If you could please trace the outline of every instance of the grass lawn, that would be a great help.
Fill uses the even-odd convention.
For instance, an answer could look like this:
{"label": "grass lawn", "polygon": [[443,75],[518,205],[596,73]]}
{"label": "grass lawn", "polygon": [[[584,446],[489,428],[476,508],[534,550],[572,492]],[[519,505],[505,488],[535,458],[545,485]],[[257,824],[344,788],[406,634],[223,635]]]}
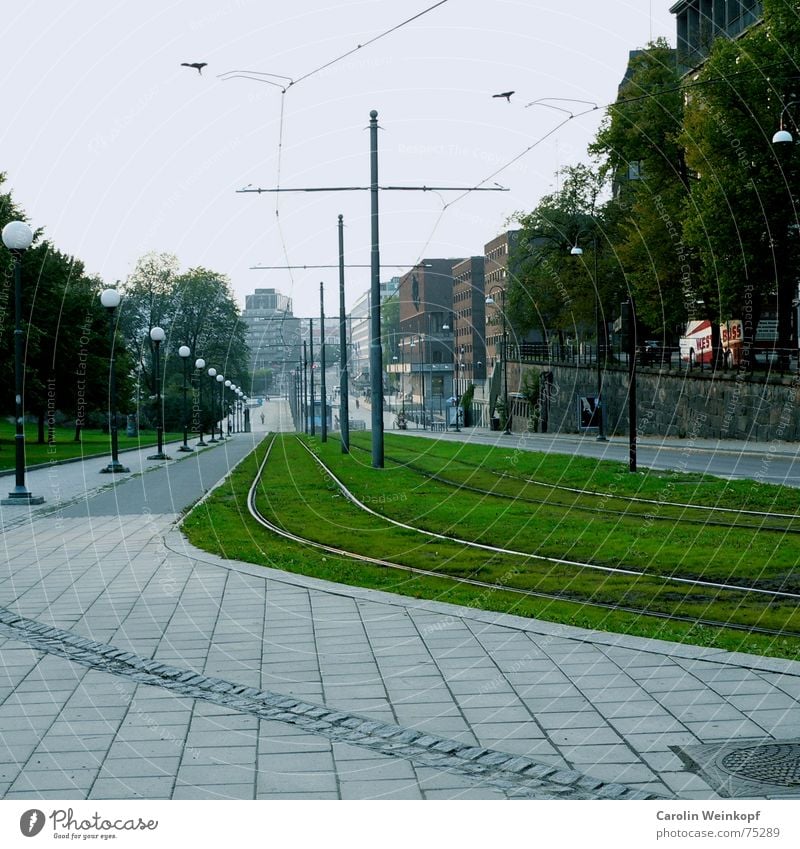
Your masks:
{"label": "grass lawn", "polygon": [[[692,527],[687,534],[678,521],[651,531],[640,516],[594,515],[559,505],[537,505],[479,494],[425,477],[412,469],[388,462],[385,470],[370,469],[368,455],[342,456],[336,439],[325,445],[306,440],[357,496],[379,513],[442,533],[553,557],[623,565],[647,573],[642,577],[617,575],[519,556],[492,553],[394,527],[379,516],[372,516],[347,501],[294,436],[277,438],[258,493],[259,508],[272,521],[308,538],[398,563],[527,590],[559,594],[558,601],[521,596],[502,589],[482,589],[331,556],[276,537],[257,524],[246,512],[246,494],[257,467],[255,455],[243,463],[222,488],[186,517],[183,528],[194,544],[225,556],[342,582],[588,627],[786,657],[800,657],[800,641],[661,620],[651,616],[588,607],[585,602],[598,601],[754,626],[800,631],[798,605],[764,595],[663,583],[664,574],[694,574],[759,586],[786,585],[800,550],[793,537],[753,530]],[[715,498],[713,478],[702,482],[707,495]],[[459,445],[438,443],[436,449],[459,453]],[[266,442],[255,453],[263,457]],[[615,465],[588,461],[595,466]],[[574,458],[561,458],[562,466]]]}
{"label": "grass lawn", "polygon": [[[37,426],[33,424],[25,424],[26,467],[80,457],[111,455],[109,435],[96,430],[82,430],[80,442],[74,442],[74,428],[56,427],[54,444],[36,444]],[[15,430],[14,425],[5,420],[0,423],[0,471],[15,469]],[[140,432],[139,437],[126,437],[123,430],[119,435],[119,450],[157,445],[157,439],[155,431]],[[182,433],[165,433],[164,442],[182,439]]]}

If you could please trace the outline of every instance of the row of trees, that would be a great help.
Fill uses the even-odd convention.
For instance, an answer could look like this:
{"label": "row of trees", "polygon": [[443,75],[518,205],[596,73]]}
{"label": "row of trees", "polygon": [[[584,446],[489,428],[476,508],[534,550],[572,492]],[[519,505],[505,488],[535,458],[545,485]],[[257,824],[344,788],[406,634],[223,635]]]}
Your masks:
{"label": "row of trees", "polygon": [[[760,316],[767,312],[778,315],[778,347],[788,348],[792,337],[791,316],[800,246],[795,188],[800,171],[797,146],[771,143],[782,114],[796,138],[800,101],[795,105],[800,57],[800,21],[787,0],[764,0],[764,20],[738,40],[716,39],[701,70],[687,78],[681,75],[676,54],[663,39],[652,43],[631,61],[630,72],[589,150],[592,162],[565,169],[560,190],[543,198],[533,211],[516,216],[522,230],[508,298],[515,330],[575,335],[593,325],[595,268],[597,289],[607,320],[618,316],[619,303],[633,294],[645,333],[672,343],[688,318],[707,319],[715,326],[728,319],[742,319],[746,345],[752,342]],[[571,257],[570,248],[578,243],[584,254]]]}
{"label": "row of trees", "polygon": [[[120,288],[123,298],[119,309],[115,353],[119,412],[139,412],[145,425],[155,417],[151,397],[156,394],[150,327],[163,326],[168,336],[162,347],[162,390],[171,400],[166,406],[167,426],[178,427],[180,420],[178,394],[171,391],[182,382],[182,365],[176,349],[184,343],[192,349],[192,359],[202,357],[238,385],[248,388],[248,354],[243,326],[226,277],[200,267],[181,272],[177,258],[166,254],[150,254],[141,259],[129,279]],[[108,408],[109,321],[98,295],[108,285],[97,276],[89,274],[80,260],[57,250],[40,229],[36,231],[33,245],[22,255],[22,310],[25,339],[25,412],[37,418],[39,442],[52,437],[55,422],[74,422],[78,439],[81,427],[104,424]],[[12,256],[3,247],[0,251],[0,358],[8,365],[0,374],[0,414],[14,414],[13,334],[14,322],[14,285]],[[0,173],[0,228],[13,219],[25,220],[25,215],[4,187],[6,176]]]}

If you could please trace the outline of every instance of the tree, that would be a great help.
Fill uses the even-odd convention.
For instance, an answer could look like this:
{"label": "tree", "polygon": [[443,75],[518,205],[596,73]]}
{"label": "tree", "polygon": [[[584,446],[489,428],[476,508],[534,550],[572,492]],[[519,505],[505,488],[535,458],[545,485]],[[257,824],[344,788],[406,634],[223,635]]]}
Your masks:
{"label": "tree", "polygon": [[[108,412],[109,361],[110,347],[108,317],[99,300],[102,282],[86,275],[82,262],[58,251],[46,240],[27,251],[24,257],[23,273],[30,284],[25,287],[23,304],[27,321],[26,340],[26,406],[38,419],[38,442],[45,442],[45,422],[49,425],[48,441],[53,441],[56,411],[75,419],[77,441],[90,413],[97,411]],[[115,344],[115,368],[118,391],[118,412],[126,412],[131,383],[129,358],[123,344]]]}
{"label": "tree", "polygon": [[246,342],[246,330],[225,275],[200,267],[180,272],[177,258],[169,254],[150,254],[143,256],[123,288],[124,298],[121,307],[122,327],[147,392],[152,397],[156,395],[154,368],[154,343],[150,341],[149,330],[155,326],[162,326],[167,336],[161,347],[161,383],[165,394],[167,389],[180,396],[183,378],[183,363],[176,350],[183,344],[191,349],[190,366],[193,372],[194,359],[201,357],[233,383],[247,390],[250,384],[248,375],[249,353]]}
{"label": "tree", "polygon": [[795,271],[800,255],[797,236],[797,199],[793,192],[800,176],[800,162],[795,145],[775,146],[771,140],[785,104],[793,100],[800,57],[800,27],[795,4],[781,0],[764,0],[764,22],[737,40],[715,39],[708,59],[695,81],[704,85],[694,88],[686,109],[685,128],[682,138],[687,150],[687,162],[699,177],[693,185],[684,228],[686,242],[696,251],[702,263],[695,290],[715,319],[742,318],[746,352],[752,344],[760,315],[765,309],[775,310],[778,318],[778,346],[785,349],[790,345],[792,300],[796,285]]}
{"label": "tree", "polygon": [[608,109],[605,120],[589,150],[602,161],[601,173],[613,181],[613,197],[605,206],[604,213],[619,269],[636,300],[640,319],[650,332],[666,337],[685,321],[695,259],[683,242],[683,223],[690,185],[683,146],[681,142],[684,94],[681,88],[675,52],[663,38],[631,57],[627,79],[620,88],[617,102]]}
{"label": "tree", "polygon": [[167,332],[173,319],[175,279],[178,275],[179,261],[174,255],[163,253],[149,253],[140,258],[122,289],[123,298],[120,308],[120,328],[149,395],[156,395],[156,387],[152,368],[154,349],[149,333],[153,327],[160,326]]}
{"label": "tree", "polygon": [[[603,211],[599,206],[599,198],[604,186],[603,175],[585,165],[578,165],[564,169],[562,187],[558,192],[544,197],[532,212],[515,216],[521,228],[516,250],[510,258],[509,268],[514,270],[510,284],[508,310],[513,330],[521,334],[531,329],[541,329],[546,339],[551,332],[557,333],[561,342],[566,331],[578,338],[585,327],[594,327],[595,284],[599,289],[601,303],[607,306],[613,303],[619,288],[610,258]],[[582,257],[571,256],[571,248],[581,245]],[[592,252],[597,245],[597,280],[594,279],[595,257]]]}

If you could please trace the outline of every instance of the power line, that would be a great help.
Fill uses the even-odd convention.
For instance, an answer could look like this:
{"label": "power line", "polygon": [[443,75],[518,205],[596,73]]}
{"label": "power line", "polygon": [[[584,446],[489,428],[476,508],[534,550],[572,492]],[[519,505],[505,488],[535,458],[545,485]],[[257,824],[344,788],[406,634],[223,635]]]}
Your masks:
{"label": "power line", "polygon": [[407,25],[432,11],[449,0],[440,0],[438,2],[420,12],[363,43],[318,67],[311,71],[303,75],[289,84],[291,86],[295,85],[354,54],[359,50],[372,44]]}

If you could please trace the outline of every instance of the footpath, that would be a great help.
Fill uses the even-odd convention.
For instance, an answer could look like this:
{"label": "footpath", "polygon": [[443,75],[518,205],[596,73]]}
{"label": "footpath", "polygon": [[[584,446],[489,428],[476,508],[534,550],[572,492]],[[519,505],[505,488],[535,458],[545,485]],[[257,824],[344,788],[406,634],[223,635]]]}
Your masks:
{"label": "footpath", "polygon": [[[0,797],[7,799],[214,798],[241,799],[638,798],[709,799],[732,795],[747,798],[798,798],[800,791],[790,778],[800,758],[800,663],[608,634],[336,584],[212,556],[188,544],[177,527],[181,514],[253,448],[264,430],[128,477],[98,493],[99,459],[51,469],[53,492],[65,493],[58,510],[3,514],[3,560],[0,571]],[[265,429],[289,429],[286,403],[275,398],[265,406]]]}

